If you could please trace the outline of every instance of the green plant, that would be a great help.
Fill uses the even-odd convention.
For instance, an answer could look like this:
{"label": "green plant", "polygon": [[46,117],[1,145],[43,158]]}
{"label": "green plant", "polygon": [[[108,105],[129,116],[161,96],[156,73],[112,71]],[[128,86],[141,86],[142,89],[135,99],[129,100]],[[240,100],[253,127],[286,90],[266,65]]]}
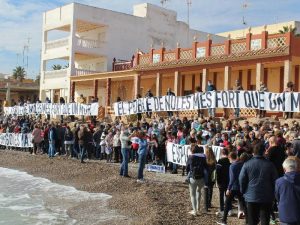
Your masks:
{"label": "green plant", "polygon": [[26,72],[24,68],[20,66],[18,66],[13,70],[13,74],[12,75],[14,79],[21,81],[25,78],[26,74]]}

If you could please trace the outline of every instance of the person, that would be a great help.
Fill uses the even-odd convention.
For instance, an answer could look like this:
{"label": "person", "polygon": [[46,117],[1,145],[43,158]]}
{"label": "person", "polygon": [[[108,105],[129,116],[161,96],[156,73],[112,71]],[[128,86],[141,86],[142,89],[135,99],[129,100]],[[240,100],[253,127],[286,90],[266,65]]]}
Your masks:
{"label": "person", "polygon": [[229,172],[230,162],[228,158],[228,152],[227,148],[222,148],[221,153],[221,158],[218,160],[216,170],[217,179],[217,183],[219,190],[219,211],[215,214],[218,215],[222,215],[224,211],[224,198],[229,182]]}
{"label": "person", "polygon": [[120,168],[120,176],[127,177],[129,177],[128,173],[128,169],[129,153],[130,147],[131,145],[129,133],[127,129],[126,129],[122,131],[120,135],[121,146],[122,162]]}
{"label": "person", "polygon": [[[294,91],[294,86],[293,82],[289,81],[287,84],[285,91],[284,89],[285,94],[286,92],[289,93]],[[284,115],[284,119],[292,119],[293,117],[293,112],[285,112]]]}
{"label": "person", "polygon": [[[238,218],[241,219],[245,208],[245,202],[241,192],[240,191],[239,180],[239,176],[244,163],[243,159],[238,159],[238,156],[236,152],[231,152],[229,155],[230,162],[231,164],[229,169],[229,173],[230,175],[228,187],[226,192],[226,196],[225,207],[222,219],[221,221],[216,223],[222,225],[226,225],[227,223],[227,219],[228,213],[231,207],[233,199],[237,197],[239,202],[238,213]],[[246,220],[246,225],[247,223],[247,218]]]}
{"label": "person", "polygon": [[[63,97],[59,97],[61,98],[59,100],[60,104],[65,104],[65,101]],[[63,124],[64,118],[64,116],[62,115],[60,116],[61,118],[60,122]]]}
{"label": "person", "polygon": [[85,163],[84,159],[87,153],[88,140],[88,136],[87,131],[88,133],[87,127],[85,125],[81,125],[80,128],[79,132],[78,133],[78,140],[80,152],[80,157],[81,163]]}
{"label": "person", "polygon": [[[207,87],[206,86],[206,91],[215,91],[216,89],[211,80],[208,80]],[[209,116],[213,118],[214,116],[215,118],[215,108],[209,108],[208,111]]]}
{"label": "person", "polygon": [[[263,82],[260,82],[260,87],[259,91],[262,92],[268,92],[268,89]],[[260,118],[264,118],[266,114],[266,110],[258,110],[258,117]]]}
{"label": "person", "polygon": [[216,169],[216,159],[211,147],[206,146],[205,149],[205,153],[207,165],[207,175],[205,189],[205,212],[208,212],[211,207],[212,198],[213,194],[213,188],[215,183],[216,177],[215,173]]}
{"label": "person", "polygon": [[64,143],[65,147],[66,155],[67,156],[71,157],[72,156],[74,141],[74,137],[69,126],[67,126],[66,129],[66,131],[64,135]]}
{"label": "person", "polygon": [[269,138],[269,147],[266,152],[266,156],[274,165],[277,171],[277,173],[278,177],[282,177],[284,174],[283,166],[282,165],[285,159],[285,155],[284,148],[281,147],[277,145],[277,139],[274,135]]}
{"label": "person", "polygon": [[49,150],[48,152],[49,158],[53,158],[55,156],[56,150],[55,146],[56,146],[57,135],[55,125],[54,127],[54,123],[52,123],[52,124],[48,126],[50,127],[49,130],[48,134],[49,146]]}
{"label": "person", "polygon": [[148,146],[147,140],[145,134],[145,132],[141,131],[139,134],[139,138],[138,142],[139,148],[138,147],[139,162],[138,173],[138,177],[137,182],[144,182],[144,178],[143,173],[146,162],[146,158],[148,154],[147,151],[147,144]]}
{"label": "person", "polygon": [[[243,90],[243,87],[241,85],[240,80],[236,80],[235,85],[234,91],[235,89],[235,91],[239,91]],[[240,108],[235,108],[234,111],[236,119],[237,118],[240,116]]]}
{"label": "person", "polygon": [[111,162],[112,161],[113,145],[113,135],[112,131],[109,131],[109,132],[106,137],[105,140],[106,144],[105,148],[106,158],[107,162]]}
{"label": "person", "polygon": [[33,151],[32,155],[36,155],[37,154],[37,150],[40,151],[41,149],[42,135],[42,131],[39,126],[40,125],[36,124],[34,130],[32,132],[32,137],[33,147]]}
{"label": "person", "polygon": [[[51,101],[48,96],[47,98],[46,96],[45,103],[51,103]],[[46,114],[48,115],[46,117],[49,122],[50,119],[50,114]]]}
{"label": "person", "polygon": [[95,156],[98,161],[100,158],[101,147],[100,143],[101,139],[100,141],[103,131],[101,127],[97,127],[94,133],[93,134],[93,141],[95,148]]}
{"label": "person", "polygon": [[[146,94],[145,97],[146,98],[152,98],[153,97],[153,93],[152,95],[151,89],[149,89]],[[146,114],[148,118],[151,118],[152,114],[152,111],[151,113],[147,107],[147,111]]]}
{"label": "person", "polygon": [[[138,122],[142,120],[142,113],[137,113],[137,118]],[[136,99],[139,99],[143,97],[139,94],[137,94]],[[148,113],[148,112],[147,111],[147,113]],[[150,115],[150,117],[151,117],[151,116]]]}
{"label": "person", "polygon": [[[204,114],[203,115],[203,110],[201,109],[197,109],[197,111],[198,117],[203,118]],[[197,93],[201,94],[202,92],[201,88],[202,87],[198,86],[196,88],[196,93]]]}
{"label": "person", "polygon": [[295,134],[295,136],[293,140],[292,141],[292,151],[294,155],[295,156],[299,158],[300,158],[300,136],[297,134]]}
{"label": "person", "polygon": [[193,214],[191,215],[196,216],[200,210],[201,195],[201,191],[204,187],[205,183],[205,175],[207,171],[208,165],[207,167],[206,156],[202,153],[204,153],[203,147],[201,146],[195,147],[197,146],[193,143],[191,146],[191,153],[193,154],[190,154],[187,161],[186,168],[188,175],[187,180],[189,184],[189,189],[192,206],[193,210],[188,213]]}
{"label": "person", "polygon": [[118,163],[120,158],[121,150],[120,132],[121,131],[117,130],[113,137],[113,153],[114,157],[113,158],[115,159],[113,159],[115,163]]}
{"label": "person", "polygon": [[265,151],[263,143],[256,143],[253,148],[253,157],[248,161],[243,166],[239,176],[239,180],[240,190],[244,197],[246,202],[247,214],[248,225],[258,225],[260,220],[261,225],[269,225],[270,221],[270,217],[272,205],[275,196],[274,195],[275,180],[277,179],[277,174],[276,169],[272,162],[263,157],[264,151]]}
{"label": "person", "polygon": [[[82,95],[84,94],[80,94],[80,96],[78,102],[81,104],[86,104],[86,98]],[[84,115],[82,115],[82,122],[84,122]]]}
{"label": "person", "polygon": [[275,189],[275,195],[277,202],[278,200],[279,218],[282,225],[300,225],[300,163],[298,157],[289,157],[284,161],[283,165],[285,172],[284,176],[276,180]]}
{"label": "person", "polygon": [[[169,96],[175,96],[175,94],[176,93],[172,92],[171,88],[168,88],[167,91],[166,95]],[[173,111],[167,111],[168,116],[170,119],[173,115]]]}

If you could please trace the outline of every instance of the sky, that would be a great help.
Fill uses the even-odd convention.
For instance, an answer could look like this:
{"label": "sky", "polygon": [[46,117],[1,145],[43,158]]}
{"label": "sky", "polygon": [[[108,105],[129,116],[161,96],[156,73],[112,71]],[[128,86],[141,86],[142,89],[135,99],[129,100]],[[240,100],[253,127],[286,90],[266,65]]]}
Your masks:
{"label": "sky", "polygon": [[[40,68],[40,55],[42,36],[42,14],[41,13],[75,1],[70,0],[0,0],[0,73],[11,74],[13,70],[17,65],[22,66],[27,64],[27,54],[28,56],[28,77],[34,78],[39,74]],[[247,27],[296,20],[300,21],[300,0],[189,0],[192,2],[190,10],[190,26],[195,29],[213,33],[217,33],[235,29],[242,29]],[[132,14],[132,5],[146,2],[161,6],[161,0],[77,0],[76,2],[89,5],[121,12]],[[178,20],[187,22],[187,0],[167,0],[163,7],[176,11],[178,16]],[[25,47],[25,53],[23,58],[24,46],[29,46],[27,51]],[[243,16],[248,25],[243,25]],[[243,7],[246,3],[247,7]]]}

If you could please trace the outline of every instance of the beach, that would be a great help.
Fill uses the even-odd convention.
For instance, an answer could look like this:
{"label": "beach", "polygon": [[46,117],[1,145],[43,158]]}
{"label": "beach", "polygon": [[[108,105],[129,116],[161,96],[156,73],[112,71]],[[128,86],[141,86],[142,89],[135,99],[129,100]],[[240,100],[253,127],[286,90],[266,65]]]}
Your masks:
{"label": "beach", "polygon": [[[102,213],[97,201],[83,202],[72,208],[67,211],[68,215],[77,221],[83,222],[86,224],[216,224],[217,217],[215,213],[218,209],[218,189],[214,189],[214,199],[213,204],[214,208],[207,214],[200,214],[200,216],[194,217],[188,214],[191,208],[188,185],[184,183],[185,178],[179,174],[162,174],[145,171],[145,183],[136,183],[137,169],[137,164],[129,164],[129,174],[131,178],[119,177],[119,164],[91,160],[84,164],[79,163],[79,161],[60,156],[50,160],[46,155],[38,155],[34,156],[26,152],[6,150],[0,150],[0,167],[8,168],[26,172],[34,176],[48,179],[53,182],[60,184],[74,187],[78,190],[93,193],[104,193],[112,196],[108,201],[107,207],[115,216],[104,221],[94,222],[97,221],[93,216]],[[243,224],[244,220],[239,220],[234,217],[230,217],[227,224]]]}

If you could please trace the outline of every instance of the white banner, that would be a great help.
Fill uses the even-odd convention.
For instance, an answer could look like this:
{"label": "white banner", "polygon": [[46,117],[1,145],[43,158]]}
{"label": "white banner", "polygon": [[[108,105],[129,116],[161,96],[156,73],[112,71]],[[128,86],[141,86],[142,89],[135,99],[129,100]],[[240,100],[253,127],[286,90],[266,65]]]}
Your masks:
{"label": "white banner", "polygon": [[213,108],[226,108],[255,109],[271,111],[290,112],[300,112],[300,93],[296,92],[273,93],[269,92],[247,91],[213,91],[209,92],[197,93],[186,96],[170,96],[172,95],[147,98],[141,98],[126,102],[118,102],[114,103],[114,111],[116,116],[128,115],[133,114],[148,112],[173,111],[183,111]]}
{"label": "white banner", "polygon": [[97,116],[98,114],[98,103],[87,104],[73,103],[60,104],[52,103],[36,103],[34,104],[26,104],[23,106],[4,107],[4,114],[7,115],[17,115],[22,116],[20,115],[36,114],[40,114],[61,115],[78,115],[93,116]]}
{"label": "white banner", "polygon": [[[189,145],[181,145],[168,142],[167,145],[167,161],[176,164],[184,166],[186,166],[186,165],[188,158],[188,157],[191,153],[191,146]],[[221,151],[223,148],[219,146],[212,146],[212,149],[215,155],[217,161],[220,159],[221,155]],[[203,144],[203,149],[205,149],[205,147]]]}
{"label": "white banner", "polygon": [[14,147],[26,148],[33,147],[33,145],[31,141],[32,139],[32,134],[30,133],[25,134],[17,133],[3,133],[1,134],[0,135],[0,145]]}

